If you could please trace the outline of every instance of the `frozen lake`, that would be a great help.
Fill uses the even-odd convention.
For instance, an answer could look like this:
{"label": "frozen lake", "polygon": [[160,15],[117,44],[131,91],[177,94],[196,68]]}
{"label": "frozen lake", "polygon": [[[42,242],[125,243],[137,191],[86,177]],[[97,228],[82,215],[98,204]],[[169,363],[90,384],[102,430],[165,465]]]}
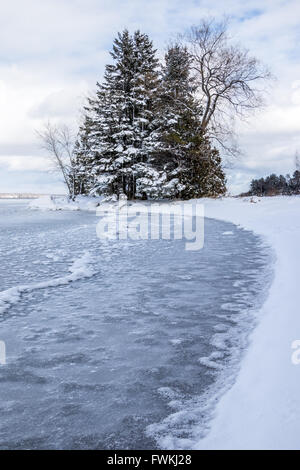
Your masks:
{"label": "frozen lake", "polygon": [[[5,308],[0,315],[0,339],[6,343],[7,365],[0,365],[0,449],[82,449],[87,448],[110,449],[142,449],[162,447],[186,448],[205,431],[214,402],[221,389],[233,379],[255,319],[254,310],[262,301],[262,292],[266,290],[268,255],[258,237],[231,224],[209,219],[205,219],[205,244],[202,250],[189,252],[184,249],[184,241],[100,241],[96,235],[97,218],[94,213],[72,212],[42,212],[29,210],[25,201],[0,201],[0,250],[1,254],[0,277],[0,294],[15,286],[36,286],[25,290],[10,304],[4,302]],[[67,283],[60,282],[69,275],[70,266],[82,259],[89,264],[90,276]],[[38,288],[42,280],[50,287]]]}

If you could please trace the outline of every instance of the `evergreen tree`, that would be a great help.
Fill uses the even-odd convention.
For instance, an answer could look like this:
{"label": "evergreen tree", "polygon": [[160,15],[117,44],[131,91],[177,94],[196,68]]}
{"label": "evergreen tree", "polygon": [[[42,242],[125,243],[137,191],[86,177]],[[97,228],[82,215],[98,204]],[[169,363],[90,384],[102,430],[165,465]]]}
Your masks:
{"label": "evergreen tree", "polygon": [[75,143],[73,154],[73,159],[75,171],[74,172],[74,195],[83,194],[89,194],[93,186],[94,181],[92,177],[93,171],[93,162],[91,158],[91,154],[90,150],[91,140],[90,136],[91,122],[88,116],[85,116],[84,121],[82,125],[79,130],[79,135]]}
{"label": "evergreen tree", "polygon": [[208,138],[203,135],[200,123],[201,108],[195,96],[195,88],[190,76],[190,58],[186,49],[178,45],[172,46],[166,54],[165,63],[159,75],[156,53],[148,36],[137,31],[131,37],[126,29],[115,39],[111,53],[114,63],[106,66],[103,84],[97,83],[96,97],[89,99],[85,110],[86,116],[80,131],[75,151],[77,176],[76,187],[79,192],[89,194],[119,195],[124,194],[129,198],[150,198],[199,197],[203,195],[216,195],[225,193],[225,178],[221,166],[221,160],[216,150],[211,148]]}
{"label": "evergreen tree", "polygon": [[290,180],[289,186],[290,186],[291,193],[296,194],[300,194],[300,170],[297,169]]}
{"label": "evergreen tree", "polygon": [[181,173],[186,157],[188,143],[186,141],[185,123],[187,119],[191,121],[200,111],[197,107],[193,95],[192,81],[190,75],[190,59],[187,50],[179,45],[176,45],[169,48],[165,56],[165,64],[162,66],[160,86],[156,103],[156,134],[157,144],[154,150],[154,163],[155,167],[160,173],[159,183],[158,191],[162,197],[179,197],[182,188]]}
{"label": "evergreen tree", "polygon": [[291,178],[289,174],[285,176],[281,175],[278,176],[274,173],[264,178],[256,179],[251,180],[250,188],[249,195],[265,196],[282,195],[300,194],[300,171],[296,170]]}
{"label": "evergreen tree", "polygon": [[170,47],[165,57],[165,65],[162,70],[162,78],[158,111],[159,121],[157,133],[159,143],[156,154],[155,165],[161,172],[161,176],[159,180],[161,197],[173,197],[188,198],[224,194],[226,190],[225,185],[225,176],[221,166],[221,160],[217,150],[212,149],[208,139],[203,133],[200,121],[202,110],[195,96],[195,85],[190,75],[190,57],[186,48],[177,45]]}
{"label": "evergreen tree", "polygon": [[[158,79],[156,52],[148,36],[137,31],[132,38],[126,29],[114,42],[111,54],[114,60],[114,64],[106,66],[103,84],[97,84],[97,91],[95,99],[90,99],[86,110],[90,124],[89,136],[88,161],[93,162],[93,172],[96,177],[93,191],[102,194],[120,194],[125,193],[130,199],[136,196],[137,187],[141,186],[139,179],[147,176],[149,163],[148,157],[151,152],[151,138],[153,115],[153,101]],[[85,133],[80,134],[80,140],[84,139]]]}
{"label": "evergreen tree", "polygon": [[183,188],[180,193],[180,197],[183,199],[187,199],[205,197],[217,197],[226,193],[226,180],[224,172],[222,168],[222,163],[221,158],[217,149],[211,147],[210,139],[201,133],[199,133],[190,138],[190,146],[186,161],[183,167],[180,180],[183,186]]}
{"label": "evergreen tree", "polygon": [[156,56],[156,50],[153,49],[153,45],[147,35],[143,34],[139,31],[136,31],[133,38],[134,42],[135,73],[132,82],[132,91],[131,95],[132,111],[132,125],[134,132],[133,148],[129,148],[129,152],[132,152],[133,157],[131,162],[132,180],[132,189],[131,194],[143,198],[147,198],[146,183],[150,181],[154,182],[158,176],[152,164],[151,156],[156,144],[155,109],[157,90],[159,86],[159,77],[158,68],[159,62]]}

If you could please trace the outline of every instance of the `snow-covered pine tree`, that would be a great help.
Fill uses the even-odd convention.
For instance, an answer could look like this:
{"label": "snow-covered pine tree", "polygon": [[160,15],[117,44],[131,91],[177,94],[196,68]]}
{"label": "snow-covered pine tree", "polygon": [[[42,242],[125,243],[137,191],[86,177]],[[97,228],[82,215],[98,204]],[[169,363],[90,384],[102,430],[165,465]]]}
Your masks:
{"label": "snow-covered pine tree", "polygon": [[218,150],[212,147],[209,138],[201,133],[193,133],[192,127],[189,139],[190,146],[186,155],[186,159],[182,167],[180,177],[180,181],[183,187],[180,193],[180,198],[185,199],[208,197],[217,197],[226,193],[226,180],[224,172],[222,168],[222,161]]}
{"label": "snow-covered pine tree", "polygon": [[131,37],[126,29],[115,39],[111,54],[115,63],[106,66],[103,84],[97,83],[96,97],[88,100],[88,104],[85,108],[85,121],[81,128],[75,152],[78,178],[78,191],[89,194],[116,195],[126,194],[127,198],[192,197],[203,195],[221,194],[224,190],[224,175],[221,168],[221,162],[216,151],[211,149],[208,139],[201,134],[200,120],[201,108],[195,97],[194,88],[190,75],[190,62],[187,50],[177,45],[171,47],[166,55],[165,65],[159,76],[157,55],[148,36],[137,31]]}
{"label": "snow-covered pine tree", "polygon": [[154,167],[161,173],[157,179],[157,192],[160,197],[172,198],[180,196],[180,191],[184,189],[180,180],[182,165],[185,160],[186,146],[182,133],[183,129],[182,124],[183,119],[186,113],[196,115],[196,105],[193,95],[193,84],[190,75],[190,61],[187,49],[178,45],[173,45],[168,50],[165,56],[165,62],[161,69],[161,80],[157,95],[156,104],[155,122],[156,130],[156,145],[153,152],[153,157]]}
{"label": "snow-covered pine tree", "polygon": [[85,114],[82,124],[79,129],[79,133],[75,144],[73,152],[74,172],[74,179],[73,183],[74,187],[74,195],[83,194],[89,194],[93,186],[94,181],[92,177],[93,171],[93,161],[91,157],[91,153],[90,149],[91,141],[90,134],[91,130],[92,122],[89,116]]}
{"label": "snow-covered pine tree", "polygon": [[131,110],[131,122],[133,130],[133,145],[125,151],[132,155],[131,166],[132,190],[130,193],[140,198],[146,198],[151,196],[151,190],[158,175],[152,164],[151,155],[156,144],[155,123],[155,104],[157,97],[157,92],[159,85],[159,74],[158,70],[159,62],[156,56],[156,51],[153,47],[152,43],[147,35],[137,31],[133,35],[134,47],[134,75],[132,81],[132,89],[130,94]]}
{"label": "snow-covered pine tree", "polygon": [[120,195],[126,188],[126,182],[124,176],[120,171],[126,164],[126,158],[123,154],[123,145],[132,134],[128,127],[128,119],[126,111],[126,97],[130,89],[133,71],[133,42],[127,30],[126,30],[115,39],[111,53],[115,63],[106,66],[103,84],[97,83],[96,97],[89,99],[85,111],[89,120],[88,151],[87,161],[92,163],[92,170],[87,168],[91,185],[89,189],[89,194]]}
{"label": "snow-covered pine tree", "polygon": [[120,165],[118,169],[118,173],[121,177],[123,182],[123,191],[129,199],[137,197],[146,198],[147,194],[144,190],[145,182],[152,180],[156,174],[151,165],[150,157],[153,145],[153,137],[154,103],[159,80],[158,67],[158,61],[156,57],[156,50],[146,34],[136,31],[132,38],[133,52],[128,70],[130,74],[130,79],[127,83],[123,99],[122,118],[122,127],[117,135],[121,137],[117,150],[118,154],[116,160]]}
{"label": "snow-covered pine tree", "polygon": [[88,154],[80,160],[92,165],[92,170],[87,167],[87,171],[91,176],[90,181],[93,187],[89,189],[90,193],[94,193],[120,196],[123,192],[130,199],[138,196],[143,197],[141,182],[152,174],[150,167],[149,156],[152,144],[151,137],[153,130],[153,103],[158,81],[158,61],[155,56],[156,52],[148,36],[137,31],[132,38],[126,29],[115,39],[111,54],[115,63],[106,66],[104,82],[97,85],[96,97],[89,100],[88,105],[85,109],[89,123],[88,146],[84,142],[86,135],[84,125],[79,137],[81,149],[85,144]]}
{"label": "snow-covered pine tree", "polygon": [[174,45],[169,48],[165,57],[165,64],[162,70],[162,78],[157,111],[157,134],[159,143],[155,158],[155,167],[161,172],[158,180],[161,185],[160,190],[161,197],[189,198],[221,194],[225,193],[225,177],[221,167],[221,160],[217,151],[212,149],[208,138],[203,135],[200,123],[200,119],[202,112],[201,106],[195,95],[196,88],[190,74],[190,57],[187,49],[179,45]]}

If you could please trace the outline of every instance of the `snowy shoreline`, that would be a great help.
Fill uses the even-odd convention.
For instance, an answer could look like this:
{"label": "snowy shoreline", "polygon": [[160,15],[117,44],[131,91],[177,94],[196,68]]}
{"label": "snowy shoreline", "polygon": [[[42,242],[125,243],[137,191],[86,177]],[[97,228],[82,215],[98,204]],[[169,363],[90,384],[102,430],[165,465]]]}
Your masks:
{"label": "snowy shoreline", "polygon": [[[259,322],[250,337],[249,347],[244,356],[239,373],[234,384],[222,397],[216,407],[208,434],[195,445],[195,449],[300,449],[299,441],[300,421],[298,415],[300,408],[300,399],[298,388],[300,369],[292,363],[291,358],[293,351],[291,347],[292,342],[300,337],[300,317],[297,303],[298,287],[300,275],[300,253],[297,249],[300,237],[300,221],[299,217],[300,197],[290,196],[255,199],[252,203],[249,198],[202,199],[198,201],[204,204],[206,217],[232,222],[261,236],[275,250],[276,258],[274,279],[265,302],[258,314]],[[50,200],[37,200],[30,204],[32,208],[49,210],[94,210],[101,200],[83,198],[75,203],[54,202]]]}
{"label": "snowy shoreline", "polygon": [[249,348],[245,355],[236,382],[221,399],[216,407],[213,420],[210,424],[211,429],[207,436],[196,444],[196,449],[300,449],[299,441],[300,421],[299,417],[300,399],[298,389],[300,368],[293,364],[291,358],[293,351],[291,347],[292,342],[300,337],[300,322],[299,307],[296,300],[299,292],[300,266],[300,252],[298,247],[300,238],[300,197],[277,197],[257,199],[255,204],[248,199],[229,198],[221,200],[203,200],[206,216],[235,223],[262,236],[274,249],[276,256],[274,279],[267,299],[258,315],[259,323],[251,335]]}

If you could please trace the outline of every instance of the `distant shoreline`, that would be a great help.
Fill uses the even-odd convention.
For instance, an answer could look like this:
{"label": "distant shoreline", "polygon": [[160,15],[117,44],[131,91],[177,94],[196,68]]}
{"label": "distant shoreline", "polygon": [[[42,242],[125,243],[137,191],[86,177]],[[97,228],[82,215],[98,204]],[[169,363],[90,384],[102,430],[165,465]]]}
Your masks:
{"label": "distant shoreline", "polygon": [[[22,193],[0,193],[0,199],[37,199],[46,196],[51,196],[51,194],[42,194]],[[52,196],[62,196],[64,195],[60,195],[56,194]]]}

